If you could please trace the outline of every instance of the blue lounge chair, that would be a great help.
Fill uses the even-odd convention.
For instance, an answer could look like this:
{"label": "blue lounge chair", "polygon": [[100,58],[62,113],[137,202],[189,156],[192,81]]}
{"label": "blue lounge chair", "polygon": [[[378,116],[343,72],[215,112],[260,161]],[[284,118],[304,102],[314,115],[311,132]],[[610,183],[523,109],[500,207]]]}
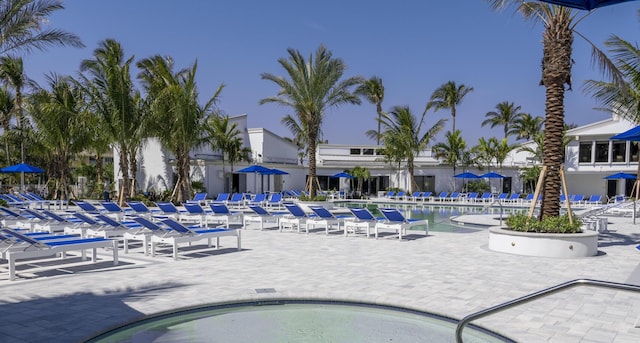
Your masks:
{"label": "blue lounge chair", "polygon": [[395,195],[395,191],[388,191],[386,195],[385,196],[386,198],[393,199]]}
{"label": "blue lounge chair", "polygon": [[[492,193],[490,192],[484,192],[479,198],[479,200],[483,202],[487,202],[492,200]],[[502,193],[500,194],[504,194],[503,200],[505,197],[506,199],[507,193]],[[500,200],[499,196],[497,199]]]}
{"label": "blue lounge chair", "polygon": [[308,234],[308,229],[306,225],[306,221],[310,218],[298,205],[291,203],[285,203],[284,206],[289,211],[289,215],[282,216],[279,221],[279,231],[283,231],[285,229],[289,229],[291,230],[296,229],[299,234],[301,227],[304,227]]}
{"label": "blue lounge chair", "polygon": [[127,212],[116,203],[114,202],[102,202],[101,204],[104,209],[103,213],[107,213],[107,214],[111,215],[118,220],[122,220],[126,213]]}
{"label": "blue lounge chair", "polygon": [[216,202],[220,202],[225,203],[228,201],[230,194],[228,193],[219,193],[217,197],[214,201]]}
{"label": "blue lounge chair", "polygon": [[231,207],[235,207],[239,208],[243,206],[245,202],[244,195],[241,193],[233,193],[227,202],[226,201],[227,206]]}
{"label": "blue lounge chair", "polygon": [[266,206],[265,205],[267,201],[267,194],[265,193],[258,193],[249,201],[249,205],[264,206]]}
{"label": "blue lounge chair", "polygon": [[86,249],[92,249],[92,261],[96,263],[97,257],[97,248],[111,248],[113,253],[113,264],[118,266],[118,246],[116,240],[100,238],[77,239],[67,240],[40,241],[12,230],[4,228],[2,231],[7,234],[23,241],[28,245],[19,250],[10,250],[6,253],[9,266],[9,278],[11,281],[15,280],[16,274],[16,262],[19,260],[53,256],[58,254],[62,254],[64,258],[66,252],[71,251],[81,251],[84,259]]}
{"label": "blue lounge chair", "polygon": [[423,193],[419,191],[416,191],[412,193],[411,197],[414,202],[416,202],[421,199],[422,199],[422,195]]}
{"label": "blue lounge chair", "polygon": [[194,194],[194,195],[193,199],[189,200],[187,200],[188,203],[205,204],[206,204],[207,198],[206,200],[207,194],[206,192],[201,192]]}
{"label": "blue lounge chair", "polygon": [[269,199],[266,204],[267,207],[272,208],[281,208],[283,203],[283,198],[281,193],[274,193],[270,195]]}
{"label": "blue lounge chair", "polygon": [[133,211],[135,215],[144,217],[150,219],[153,214],[153,210],[152,212],[144,203],[140,202],[127,202],[127,204]]}
{"label": "blue lounge chair", "polygon": [[250,223],[258,223],[260,230],[263,230],[265,225],[269,223],[275,224],[275,227],[278,227],[279,222],[279,218],[286,213],[284,212],[275,212],[273,213],[268,211],[262,207],[258,205],[251,205],[247,206],[252,210],[253,213],[243,215],[243,226],[246,230]]}
{"label": "blue lounge chair", "polygon": [[602,196],[599,194],[593,194],[595,195],[591,195],[589,199],[586,202],[585,200],[585,204],[598,205],[602,203]]}
{"label": "blue lounge chair", "polygon": [[186,211],[182,212],[172,203],[170,202],[156,202],[156,205],[159,209],[164,217],[163,219],[170,218],[177,219],[175,220],[180,220],[181,218],[181,214],[186,214]]}
{"label": "blue lounge chair", "polygon": [[350,210],[353,214],[355,218],[354,220],[345,220],[344,224],[344,228],[345,236],[347,236],[349,232],[358,233],[360,229],[366,229],[366,237],[369,238],[370,236],[370,231],[375,228],[376,223],[380,221],[384,220],[384,218],[378,218],[373,215],[367,208],[350,208]]}
{"label": "blue lounge chair", "polygon": [[477,192],[471,192],[467,194],[466,199],[467,201],[474,202],[478,200],[479,198],[479,193]]}
{"label": "blue lounge chair", "polygon": [[310,218],[306,221],[307,233],[310,229],[314,229],[318,227],[322,227],[325,228],[325,234],[328,235],[331,227],[336,226],[339,231],[341,225],[344,221],[347,216],[336,216],[329,211],[325,208],[321,206],[310,206],[309,208],[314,212],[316,216]]}
{"label": "blue lounge chair", "polygon": [[375,226],[375,238],[378,239],[378,234],[381,229],[391,229],[395,230],[398,234],[400,240],[402,240],[403,235],[406,235],[406,230],[414,226],[425,226],[425,235],[429,235],[428,234],[429,225],[427,220],[419,219],[408,219],[403,216],[397,209],[388,208],[384,209],[380,209],[380,211],[386,220],[377,222]]}
{"label": "blue lounge chair", "polygon": [[440,193],[434,200],[444,201],[447,198],[449,194],[449,192],[444,191]]}
{"label": "blue lounge chair", "polygon": [[161,221],[165,225],[172,229],[176,233],[162,236],[158,235],[151,235],[151,255],[155,257],[156,247],[159,244],[167,244],[173,246],[173,258],[178,259],[178,244],[183,243],[190,243],[202,240],[207,239],[209,248],[211,246],[211,239],[216,237],[216,249],[220,249],[220,237],[227,236],[235,236],[237,240],[237,250],[241,250],[241,229],[221,228],[216,228],[212,229],[206,228],[198,229],[186,227],[183,224],[171,219],[166,219]]}
{"label": "blue lounge chair", "polygon": [[161,236],[169,234],[171,230],[165,226],[161,226],[144,217],[136,217],[132,220],[141,225],[139,228],[133,229],[123,233],[123,239],[124,253],[128,253],[129,245],[130,241],[138,241],[142,243],[145,257],[150,252],[148,252],[151,240],[151,235],[157,235]]}
{"label": "blue lounge chair", "polygon": [[[203,207],[198,203],[188,202],[190,203],[183,203],[183,207],[184,207],[187,213],[182,213],[179,220],[182,222],[188,221],[193,222],[197,222],[200,226],[207,227],[208,225],[208,219],[209,217]],[[228,227],[228,222],[226,224]]]}
{"label": "blue lounge chair", "polygon": [[236,222],[243,223],[243,213],[238,211],[239,212],[234,212],[230,211],[226,205],[222,203],[214,203],[209,204],[212,211],[212,216],[208,217],[208,220],[212,220],[221,223],[227,227],[229,227],[232,222]]}
{"label": "blue lounge chair", "polygon": [[460,193],[458,192],[452,192],[449,196],[445,198],[445,200],[449,201],[453,201],[452,202],[459,199],[460,195]]}
{"label": "blue lounge chair", "polygon": [[99,214],[103,211],[100,210],[92,204],[86,201],[77,201],[76,204],[82,210],[86,213],[93,214]]}

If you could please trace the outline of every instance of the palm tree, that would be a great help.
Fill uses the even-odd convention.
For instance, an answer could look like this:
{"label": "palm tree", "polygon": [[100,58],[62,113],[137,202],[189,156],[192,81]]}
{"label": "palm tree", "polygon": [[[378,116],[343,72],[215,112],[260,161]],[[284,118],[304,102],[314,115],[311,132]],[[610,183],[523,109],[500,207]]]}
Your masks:
{"label": "palm tree", "polygon": [[54,196],[60,194],[60,199],[68,199],[67,188],[69,176],[70,162],[73,155],[83,150],[88,141],[93,138],[90,123],[87,119],[90,115],[87,109],[87,102],[84,97],[83,90],[76,86],[75,82],[66,77],[61,77],[54,74],[47,77],[48,85],[51,90],[40,90],[31,97],[31,111],[33,120],[36,126],[36,142],[46,150],[49,163],[48,173],[57,181],[53,191]]}
{"label": "palm tree", "polygon": [[0,59],[0,80],[14,90],[14,100],[15,102],[14,109],[18,132],[20,139],[21,154],[20,157],[21,162],[24,162],[24,139],[25,131],[28,126],[28,121],[25,119],[23,107],[23,90],[25,86],[36,87],[35,82],[28,78],[24,72],[23,61],[21,57],[2,56]]}
{"label": "palm tree", "polygon": [[123,182],[119,191],[119,203],[123,204],[130,188],[130,172],[129,167],[131,139],[136,136],[135,131],[139,128],[138,121],[134,118],[140,115],[139,110],[134,101],[135,90],[131,79],[130,68],[133,61],[133,57],[125,59],[123,50],[120,44],[111,38],[99,43],[98,47],[93,51],[94,59],[83,60],[80,67],[81,71],[89,74],[80,76],[85,91],[91,100],[92,112],[100,117],[100,122],[104,124],[104,129],[109,137],[110,143],[114,143],[119,152],[119,168]]}
{"label": "palm tree", "polygon": [[51,0],[5,0],[0,7],[0,55],[15,51],[22,51],[29,52],[33,49],[44,50],[48,47],[58,45],[65,46],[67,45],[80,48],[84,46],[79,37],[73,34],[57,29],[48,28],[49,20],[48,22],[47,17],[56,11],[64,9],[61,1]]}
{"label": "palm tree", "polygon": [[537,116],[533,117],[533,116],[527,113],[522,113],[522,115],[513,122],[509,131],[508,135],[515,135],[517,139],[521,139],[530,140],[543,130],[543,126],[544,118]]}
{"label": "palm tree", "polygon": [[456,167],[463,158],[463,154],[466,149],[466,143],[462,137],[460,129],[453,132],[448,131],[445,136],[446,142],[442,142],[435,144],[432,148],[436,158],[443,159],[445,163],[452,166],[453,170],[453,175],[456,175]]}
{"label": "palm tree", "polygon": [[434,139],[436,134],[444,127],[445,119],[438,120],[433,126],[422,133],[422,127],[425,121],[426,110],[419,119],[412,114],[408,106],[395,106],[390,113],[383,114],[381,121],[384,129],[381,134],[382,141],[385,146],[385,151],[392,152],[401,160],[406,161],[407,167],[410,177],[410,187],[409,192],[413,192],[416,187],[414,176],[414,162],[416,157],[426,149],[428,144]]}
{"label": "palm tree", "polygon": [[474,150],[477,151],[477,160],[479,164],[480,169],[482,169],[486,166],[490,171],[491,165],[496,155],[496,146],[498,143],[497,139],[494,137],[489,138],[488,140],[481,136],[478,140],[478,144],[474,148]]}
{"label": "palm tree", "polygon": [[237,123],[229,123],[229,116],[210,116],[208,119],[208,124],[207,129],[209,133],[209,141],[213,149],[217,149],[221,151],[222,155],[222,169],[224,177],[224,188],[225,192],[228,192],[228,187],[227,174],[225,168],[225,160],[230,160],[232,156],[237,160],[233,162],[238,162],[238,158],[241,158],[240,153],[242,150],[242,139],[240,136],[241,132],[237,127]]}
{"label": "palm tree", "polygon": [[485,114],[486,119],[482,122],[481,126],[489,125],[490,123],[492,129],[496,126],[502,125],[504,128],[504,138],[507,138],[510,130],[514,122],[515,122],[524,114],[520,112],[522,106],[517,106],[512,102],[505,101],[496,105],[496,111],[490,111]]}
{"label": "palm tree", "polygon": [[350,171],[351,175],[355,177],[358,183],[357,189],[358,195],[362,195],[363,186],[364,182],[365,181],[369,179],[371,175],[369,169],[365,168],[367,167],[356,166]]}
{"label": "palm tree", "polygon": [[380,120],[383,113],[382,108],[382,103],[384,99],[384,85],[383,87],[382,79],[376,76],[374,76],[367,80],[364,80],[362,84],[356,88],[355,93],[365,98],[372,104],[376,105],[376,110],[378,115],[377,142],[378,146],[380,144],[380,140],[381,126]]}
{"label": "palm tree", "polygon": [[316,150],[318,139],[325,113],[329,109],[345,104],[360,104],[360,99],[349,89],[363,82],[361,77],[353,77],[342,80],[347,65],[340,59],[332,57],[332,53],[322,44],[316,51],[315,59],[311,56],[306,60],[298,50],[288,49],[289,59],[281,58],[277,61],[287,72],[289,79],[268,73],[261,74],[262,79],[274,82],[280,88],[277,95],[262,99],[259,104],[275,103],[291,108],[298,121],[300,131],[306,139],[308,148],[309,163],[308,188],[311,198],[315,197],[317,189],[316,162]]}
{"label": "palm tree", "polygon": [[172,199],[179,203],[191,198],[190,163],[190,154],[191,150],[208,143],[207,130],[207,120],[210,115],[215,115],[214,106],[225,84],[220,85],[210,99],[202,107],[198,103],[199,96],[196,83],[197,61],[189,68],[177,72],[173,72],[173,59],[156,56],[138,61],[137,65],[141,70],[139,77],[146,91],[154,124],[154,132],[159,138],[163,146],[172,152],[175,157],[177,179],[172,195]]}
{"label": "palm tree", "polygon": [[0,126],[2,126],[3,130],[4,141],[6,158],[6,163],[7,165],[11,164],[9,145],[10,133],[10,122],[14,112],[15,106],[15,102],[13,94],[10,92],[6,86],[2,86],[4,87],[0,87]]}
{"label": "palm tree", "polygon": [[509,144],[507,138],[503,138],[503,139],[498,141],[496,140],[494,154],[498,168],[501,170],[504,162],[508,156],[509,153],[517,147]]}
{"label": "palm tree", "polygon": [[[560,172],[563,162],[564,97],[566,84],[571,90],[572,43],[574,39],[575,26],[591,12],[578,19],[578,11],[567,7],[534,1],[508,0],[486,0],[496,10],[513,7],[527,19],[542,22],[544,26],[543,41],[542,76],[540,84],[545,87],[545,119],[544,164],[546,168],[543,191],[543,197],[540,213],[540,219],[548,217],[558,217],[560,210],[560,189],[561,185]],[[604,54],[596,47],[592,45],[595,60],[616,80],[620,80],[615,70]]]}
{"label": "palm tree", "polygon": [[449,81],[435,90],[431,96],[430,100],[427,104],[426,111],[432,108],[436,111],[440,109],[450,109],[452,118],[452,132],[456,132],[456,107],[462,102],[466,95],[474,90],[473,87],[469,87],[463,84],[457,86],[454,81]]}

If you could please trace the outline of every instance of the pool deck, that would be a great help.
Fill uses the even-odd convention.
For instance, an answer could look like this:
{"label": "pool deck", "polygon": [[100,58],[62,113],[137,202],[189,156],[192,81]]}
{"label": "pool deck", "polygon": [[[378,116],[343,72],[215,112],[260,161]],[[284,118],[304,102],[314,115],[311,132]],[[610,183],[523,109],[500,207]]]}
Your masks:
{"label": "pool deck", "polygon": [[[471,313],[574,279],[587,278],[640,285],[640,255],[634,246],[640,243],[640,224],[634,225],[631,218],[610,217],[608,234],[601,235],[598,256],[578,259],[560,259],[520,256],[492,252],[487,249],[487,230],[467,230],[463,232],[431,232],[426,238],[422,232],[411,233],[406,242],[388,237],[378,239],[313,232],[307,235],[273,230],[243,230],[243,251],[236,251],[233,237],[222,237],[220,250],[209,249],[204,245],[182,248],[178,262],[165,253],[154,258],[144,256],[139,247],[126,254],[120,253],[120,266],[112,266],[109,251],[100,251],[98,264],[61,262],[54,259],[38,263],[46,268],[18,268],[19,280],[9,282],[5,261],[0,272],[0,335],[2,342],[79,342],[110,327],[156,313],[191,306],[239,300],[298,298],[352,300],[414,308],[459,319]],[[640,294],[592,287],[576,287],[473,322],[521,342],[640,342],[640,329],[634,326],[640,314]]]}

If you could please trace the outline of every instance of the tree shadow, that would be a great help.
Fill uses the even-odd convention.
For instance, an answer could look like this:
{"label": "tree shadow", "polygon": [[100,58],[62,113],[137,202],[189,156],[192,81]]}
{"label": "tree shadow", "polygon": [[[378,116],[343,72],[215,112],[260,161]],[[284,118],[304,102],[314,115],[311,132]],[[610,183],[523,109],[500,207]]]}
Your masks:
{"label": "tree shadow", "polygon": [[164,290],[186,286],[178,283],[168,283],[157,285],[153,285],[140,289],[125,288],[120,290],[107,291],[104,295],[87,292],[82,292],[56,297],[40,297],[36,294],[24,294],[17,292],[11,296],[15,302],[0,303],[0,336],[3,342],[81,342],[108,330],[116,328],[132,321],[142,319],[145,315],[129,306],[124,302],[142,298],[160,296]]}

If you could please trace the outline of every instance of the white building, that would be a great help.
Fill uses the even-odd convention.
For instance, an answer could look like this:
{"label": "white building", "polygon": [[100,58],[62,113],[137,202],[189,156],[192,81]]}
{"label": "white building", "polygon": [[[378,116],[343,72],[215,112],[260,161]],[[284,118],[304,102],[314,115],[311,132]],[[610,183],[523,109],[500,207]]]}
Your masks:
{"label": "white building", "polygon": [[[298,150],[296,145],[264,128],[247,128],[247,114],[230,118],[242,133],[245,146],[250,148],[253,163],[282,170],[288,173],[284,175],[267,175],[238,173],[237,171],[249,165],[245,162],[231,167],[227,161],[223,170],[221,153],[208,147],[203,147],[192,153],[192,167],[191,176],[194,181],[202,181],[210,197],[221,192],[278,192],[289,189],[305,190],[308,167],[299,161]],[[634,127],[632,123],[614,115],[609,119],[570,130],[567,135],[574,137],[566,148],[565,168],[569,194],[599,194],[604,195],[629,194],[633,182],[622,180],[604,180],[604,176],[623,171],[635,174],[638,157],[638,146],[625,141],[609,141],[611,136]],[[374,194],[393,188],[409,190],[410,178],[405,164],[396,165],[385,162],[380,145],[319,144],[317,148],[317,172],[320,188],[326,190],[347,190],[355,186],[350,180],[330,177],[335,174],[358,166],[368,168],[372,177],[364,183],[363,192]],[[138,156],[139,168],[136,177],[138,188],[143,191],[161,191],[172,187],[175,179],[172,154],[162,148],[157,139],[149,139]],[[436,159],[429,149],[418,156],[415,162],[414,178],[420,191],[430,191],[436,194],[443,191],[461,190],[463,180],[453,178],[453,168]],[[539,162],[532,159],[531,154],[517,149],[511,152],[500,168],[494,165],[487,170],[457,168],[456,173],[467,171],[478,174],[492,171],[505,175],[504,179],[489,180],[493,193],[523,192],[523,185],[519,175],[521,169]],[[114,156],[114,168],[117,176],[119,155],[115,151]]]}

